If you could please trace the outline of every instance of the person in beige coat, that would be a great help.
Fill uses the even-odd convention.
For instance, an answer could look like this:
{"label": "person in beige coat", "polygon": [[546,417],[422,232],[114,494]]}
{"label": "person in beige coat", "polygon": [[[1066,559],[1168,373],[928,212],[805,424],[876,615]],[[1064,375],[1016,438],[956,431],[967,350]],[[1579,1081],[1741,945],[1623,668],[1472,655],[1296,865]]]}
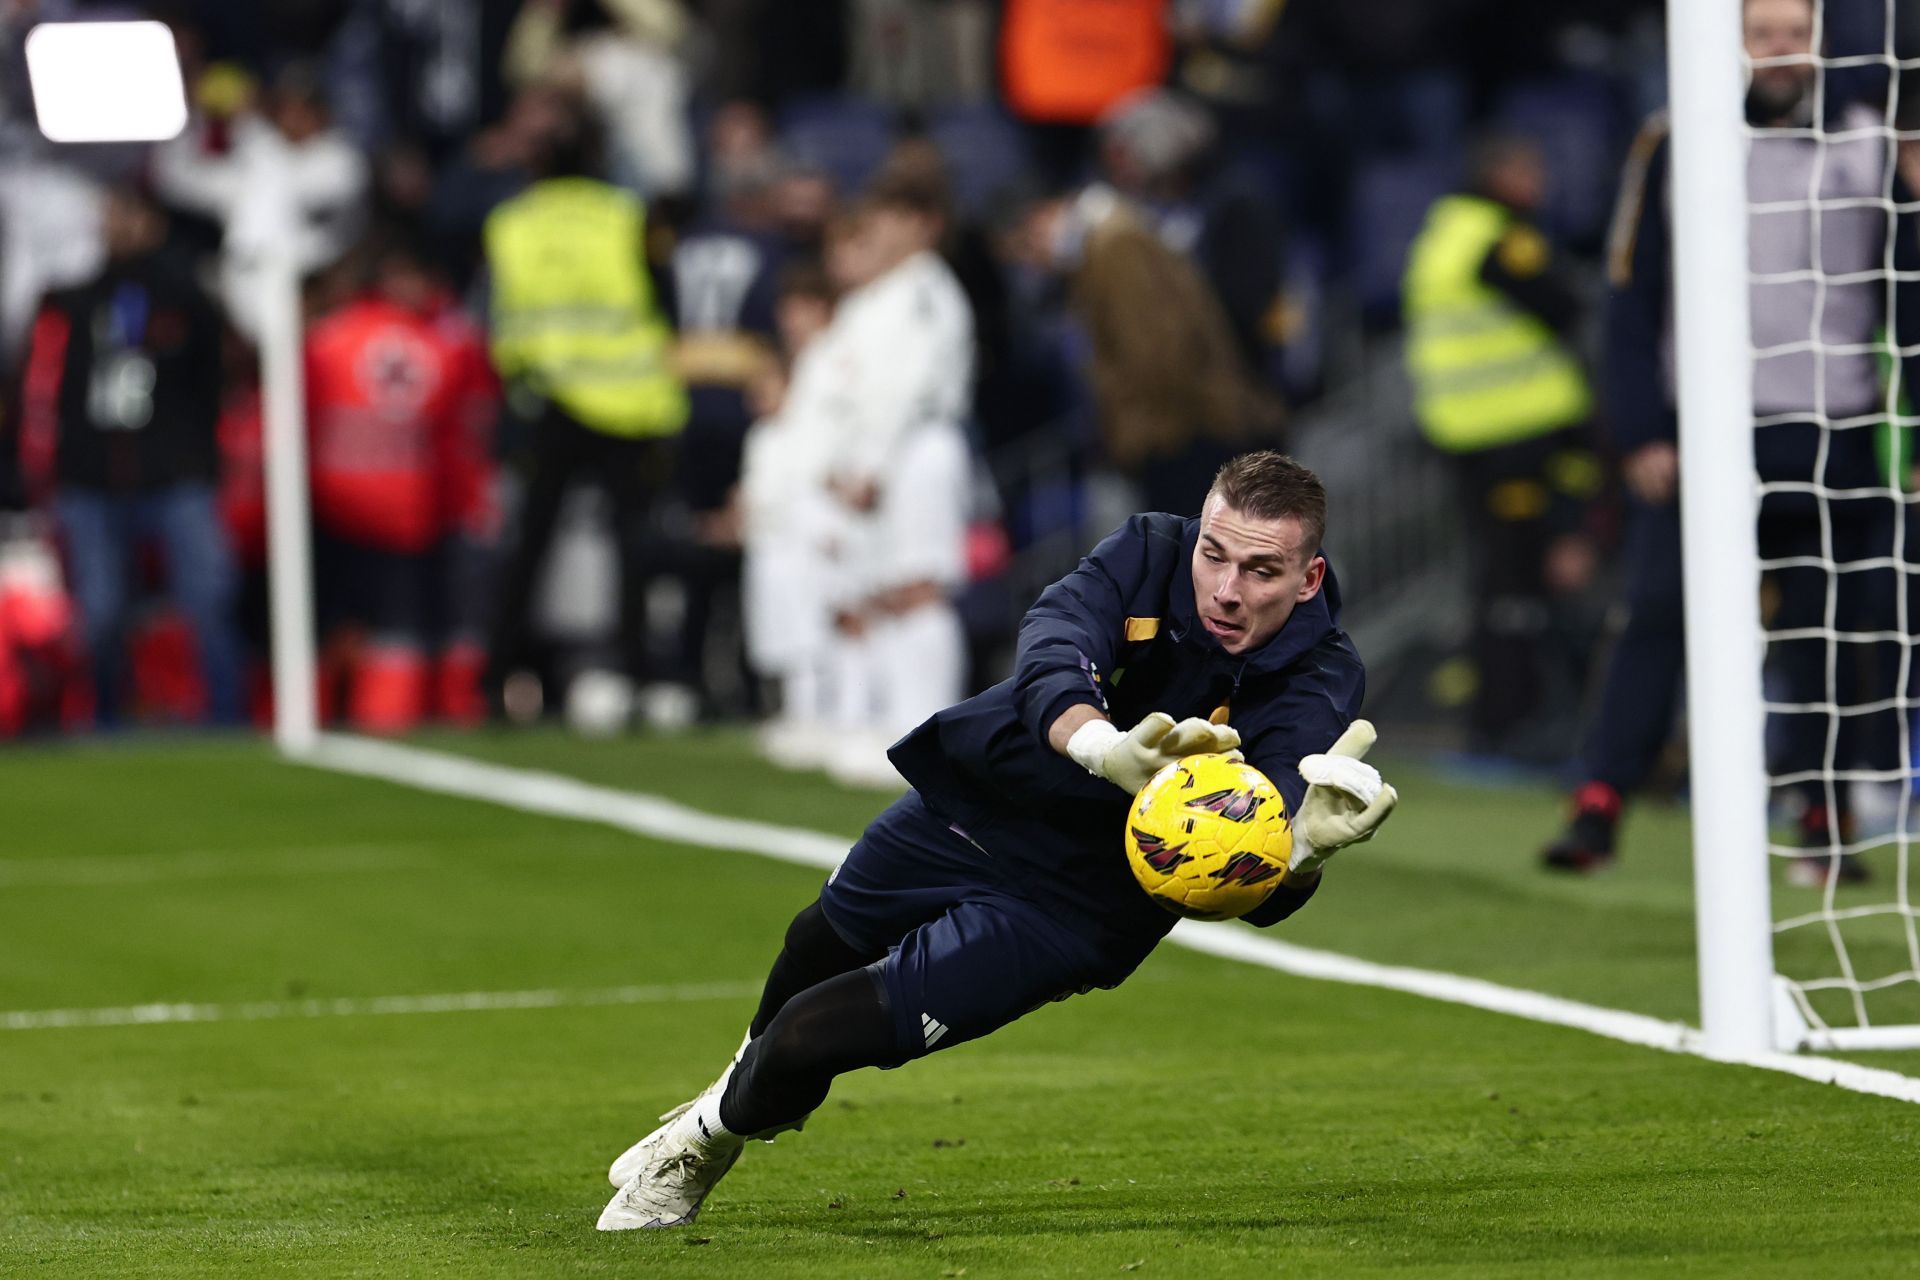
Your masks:
{"label": "person in beige coat", "polygon": [[1108,461],[1139,487],[1142,509],[1194,514],[1220,464],[1250,446],[1275,442],[1284,416],[1279,402],[1245,367],[1221,304],[1194,265],[1163,242],[1124,198],[1105,185],[1095,185],[1070,198],[1043,201],[1030,211],[1021,228],[1019,250],[1030,262],[1066,276],[1072,309],[1093,347],[1089,373]]}

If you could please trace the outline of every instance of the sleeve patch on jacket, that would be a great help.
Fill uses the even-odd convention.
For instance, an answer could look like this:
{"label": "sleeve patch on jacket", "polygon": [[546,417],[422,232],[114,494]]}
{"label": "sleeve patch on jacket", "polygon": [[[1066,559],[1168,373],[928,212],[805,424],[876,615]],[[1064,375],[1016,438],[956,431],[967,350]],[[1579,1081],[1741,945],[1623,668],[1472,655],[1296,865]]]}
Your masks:
{"label": "sleeve patch on jacket", "polygon": [[1542,234],[1530,227],[1516,226],[1508,231],[1499,243],[1497,250],[1499,264],[1509,275],[1517,279],[1527,279],[1540,275],[1546,268],[1550,255],[1549,245]]}

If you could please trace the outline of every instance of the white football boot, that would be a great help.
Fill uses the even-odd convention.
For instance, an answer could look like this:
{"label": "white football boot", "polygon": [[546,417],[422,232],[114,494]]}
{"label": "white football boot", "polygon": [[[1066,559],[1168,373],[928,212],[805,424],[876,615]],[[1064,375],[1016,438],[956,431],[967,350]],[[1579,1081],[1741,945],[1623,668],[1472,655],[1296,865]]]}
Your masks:
{"label": "white football boot", "polygon": [[[717,1099],[724,1093],[733,1072],[751,1039],[750,1031],[743,1038],[735,1053],[717,1079],[693,1098],[670,1109],[657,1117],[660,1122],[670,1122],[685,1114],[701,1101],[710,1096]],[[613,1161],[608,1170],[608,1182],[616,1188],[622,1187],[638,1173],[642,1166],[648,1144],[661,1132],[657,1130],[627,1149]]]}
{"label": "white football boot", "polygon": [[697,1216],[705,1198],[741,1155],[745,1140],[722,1131],[712,1132],[701,1116],[712,1107],[695,1107],[663,1125],[636,1146],[638,1171],[614,1194],[595,1224],[600,1231],[664,1228],[690,1224]]}

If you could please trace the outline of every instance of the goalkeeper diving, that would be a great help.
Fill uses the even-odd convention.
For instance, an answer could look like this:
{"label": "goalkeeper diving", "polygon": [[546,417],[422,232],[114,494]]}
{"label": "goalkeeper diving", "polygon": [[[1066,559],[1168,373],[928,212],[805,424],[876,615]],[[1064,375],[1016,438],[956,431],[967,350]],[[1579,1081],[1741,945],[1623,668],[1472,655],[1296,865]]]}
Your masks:
{"label": "goalkeeper diving", "polygon": [[891,748],[890,758],[913,788],[875,819],[787,931],[741,1049],[715,1082],[615,1160],[608,1175],[618,1190],[597,1221],[602,1231],[688,1224],[749,1141],[801,1128],[839,1075],[865,1067],[893,1067],[987,1034],[1052,1001],[1121,983],[1175,923],[1135,882],[1121,842],[1130,801],[1160,769],[1189,755],[1238,751],[1275,784],[1293,818],[1292,852],[1280,884],[1244,919],[1268,927],[1296,912],[1318,891],[1328,858],[1373,836],[1398,799],[1363,759],[1374,728],[1357,717],[1364,691],[1364,666],[1339,624],[1339,589],[1324,553],[1326,492],[1312,471],[1273,451],[1240,455],[1220,469],[1199,516],[1136,515],[1042,594],[1023,621],[1013,677],[932,717]]}

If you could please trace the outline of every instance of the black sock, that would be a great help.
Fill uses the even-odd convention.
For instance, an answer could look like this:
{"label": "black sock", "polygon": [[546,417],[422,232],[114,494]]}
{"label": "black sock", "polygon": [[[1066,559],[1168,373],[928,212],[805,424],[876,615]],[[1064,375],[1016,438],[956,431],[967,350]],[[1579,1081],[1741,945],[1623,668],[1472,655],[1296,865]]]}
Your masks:
{"label": "black sock", "polygon": [[763,1032],[757,1034],[733,1072],[719,1106],[721,1122],[730,1132],[747,1137],[798,1121],[822,1104],[836,1075],[861,1067],[883,1065],[899,1060],[893,1019],[885,1001],[877,972],[863,968],[827,979],[787,1000]]}
{"label": "black sock", "polygon": [[749,1029],[753,1038],[762,1035],[786,1003],[794,996],[830,978],[864,967],[878,956],[860,953],[847,945],[827,921],[817,900],[799,913],[789,926],[782,950],[770,970],[758,1009]]}

